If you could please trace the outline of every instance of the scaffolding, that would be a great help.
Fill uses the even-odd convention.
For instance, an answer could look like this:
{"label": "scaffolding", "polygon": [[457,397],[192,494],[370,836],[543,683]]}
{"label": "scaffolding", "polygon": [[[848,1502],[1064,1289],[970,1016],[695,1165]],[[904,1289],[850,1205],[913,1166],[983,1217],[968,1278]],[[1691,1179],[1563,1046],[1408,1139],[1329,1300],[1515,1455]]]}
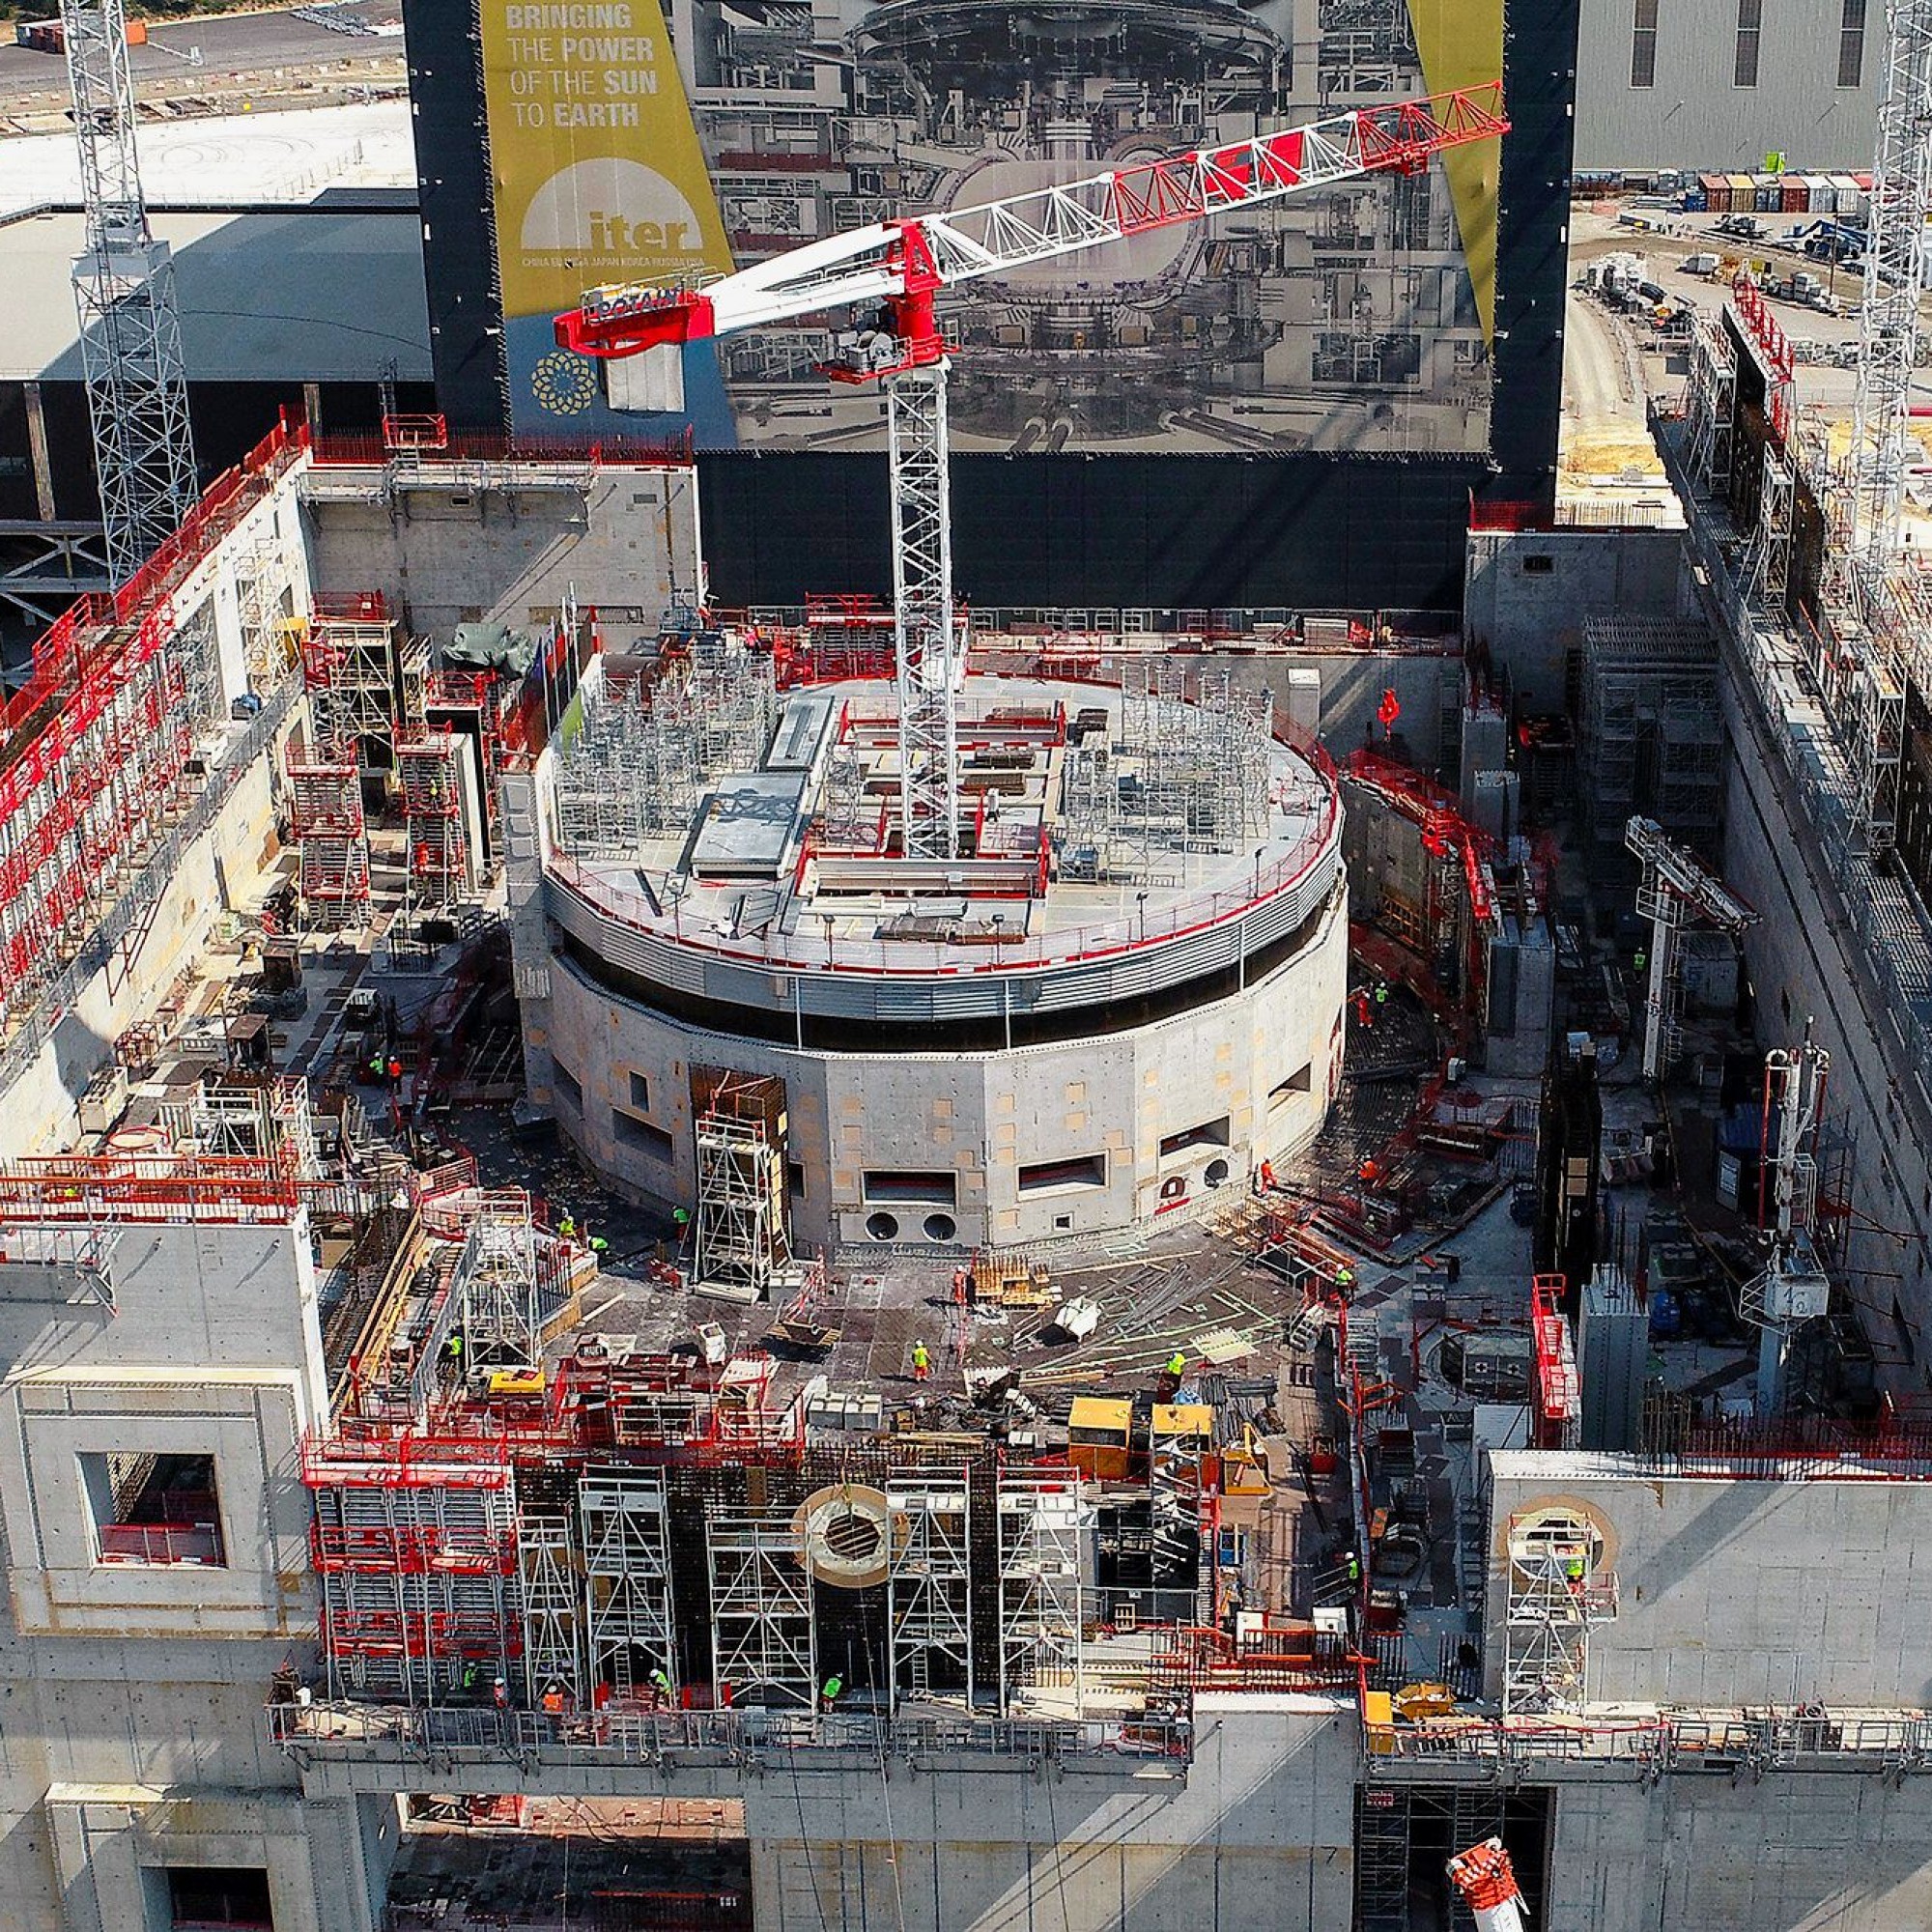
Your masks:
{"label": "scaffolding", "polygon": [[640,844],[652,837],[687,831],[704,788],[725,773],[758,768],[776,727],[778,699],[772,656],[751,650],[736,633],[700,631],[662,640],[654,664],[599,656],[579,688],[581,724],[557,762],[554,790],[559,845],[575,859],[635,858]]}
{"label": "scaffolding", "polygon": [[398,774],[405,808],[410,900],[415,909],[440,910],[466,896],[474,885],[464,814],[463,759],[469,754],[466,738],[452,731],[419,731],[399,739],[396,748]]}
{"label": "scaffolding", "polygon": [[525,1645],[524,1662],[526,1695],[535,1708],[554,1688],[577,1702],[582,1690],[581,1630],[583,1601],[569,1516],[558,1512],[519,1507],[517,1535]]}
{"label": "scaffolding", "polygon": [[564,1300],[550,1252],[554,1244],[535,1230],[528,1196],[515,1190],[500,1190],[479,1197],[456,1264],[451,1293],[462,1337],[462,1360],[469,1370],[536,1371],[542,1366],[544,1329]]}
{"label": "scaffolding", "polygon": [[809,1709],[816,1705],[818,1686],[815,1628],[809,1573],[804,1566],[801,1532],[790,1517],[746,1517],[715,1515],[706,1519],[706,1547],[712,1600],[711,1633],[714,1678],[720,1697],[741,1698],[753,1689],[779,1693],[779,1698]]}
{"label": "scaffolding", "polygon": [[944,1671],[948,1689],[963,1689],[969,1709],[973,1705],[974,1678],[970,1604],[970,1506],[967,1471],[962,1469],[898,1474],[888,1480],[885,1492],[892,1528],[892,1551],[887,1582],[887,1621],[890,1634],[890,1680],[895,1710],[905,1697],[923,1697],[932,1690],[935,1663]]}
{"label": "scaffolding", "polygon": [[1141,657],[1127,666],[1117,717],[1103,729],[1095,723],[1068,744],[1061,788],[1063,875],[1097,882],[1172,888],[1184,884],[1189,854],[1232,854],[1267,832],[1273,720],[1272,695],[1238,690],[1226,670],[1203,674],[1190,696],[1186,664],[1169,657]]}
{"label": "scaffolding", "polygon": [[693,1285],[698,1291],[751,1301],[767,1298],[773,1287],[788,1284],[795,1274],[789,1242],[785,1162],[787,1124],[783,1083],[775,1077],[726,1073],[708,1081],[693,1076],[701,1103],[696,1117],[696,1221]]}
{"label": "scaffolding", "polygon": [[237,573],[238,613],[242,644],[244,668],[249,690],[260,698],[280,688],[298,662],[291,626],[292,573],[281,541],[270,535],[252,544],[239,561]]}
{"label": "scaffolding", "polygon": [[414,1703],[479,1690],[479,1681],[506,1675],[523,1643],[517,1611],[519,1553],[506,1470],[500,1466],[438,1466],[415,1481],[401,1467],[341,1468],[306,1460],[304,1473],[313,1496],[312,1554],[322,1594],[319,1620],[329,1693]]}
{"label": "scaffolding", "polygon": [[1079,1478],[1071,1470],[1061,1472],[1019,1471],[1003,1473],[995,1489],[999,1538],[1001,1688],[1003,1707],[1010,1712],[1031,1687],[1072,1689],[1077,1705],[1083,1681],[1082,1545],[1093,1513],[1082,1498]]}
{"label": "scaffolding", "polygon": [[1655,820],[1669,834],[1715,861],[1723,799],[1722,735],[1715,643],[1702,626],[1622,616],[1589,616],[1583,622],[1582,727],[1577,736],[1585,768],[1585,799],[1595,841],[1602,854],[1622,846],[1626,822],[1636,813]]}
{"label": "scaffolding", "polygon": [[628,1700],[660,1670],[669,1679],[674,1674],[675,1649],[667,1492],[661,1470],[586,1469],[579,1491],[584,1568],[589,1664],[592,1682]]}
{"label": "scaffolding", "polygon": [[369,855],[360,779],[353,763],[319,763],[296,756],[292,744],[285,769],[289,789],[291,830],[298,848],[298,889],[303,925],[312,932],[355,929],[367,923],[370,895]]}
{"label": "scaffolding", "polygon": [[353,766],[366,775],[386,771],[391,761],[400,690],[395,629],[381,591],[316,597],[301,650],[317,762]]}
{"label": "scaffolding", "polygon": [[1699,490],[1720,498],[1728,495],[1736,407],[1736,352],[1729,338],[1715,318],[1698,314],[1693,325],[1688,415],[1690,458],[1693,478]]}
{"label": "scaffolding", "polygon": [[1589,1633],[1616,1614],[1616,1579],[1604,1569],[1605,1544],[1602,1533],[1586,1516],[1560,1506],[1538,1508],[1512,1518],[1508,1525],[1503,1698],[1504,1716],[1577,1710],[1586,1703]]}

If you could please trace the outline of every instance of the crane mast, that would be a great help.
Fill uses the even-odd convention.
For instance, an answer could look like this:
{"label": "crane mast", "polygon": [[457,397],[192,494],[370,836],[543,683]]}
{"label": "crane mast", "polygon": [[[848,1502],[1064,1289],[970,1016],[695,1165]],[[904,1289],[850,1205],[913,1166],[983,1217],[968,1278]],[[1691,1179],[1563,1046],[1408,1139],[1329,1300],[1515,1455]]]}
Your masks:
{"label": "crane mast", "polygon": [[836,381],[882,384],[888,406],[902,852],[909,858],[951,860],[959,852],[958,709],[968,652],[952,586],[947,402],[949,350],[935,307],[941,290],[1092,247],[1372,173],[1416,173],[1437,153],[1505,133],[1500,82],[1350,113],[1208,149],[1144,162],[1009,198],[867,226],[806,245],[696,289],[634,285],[595,290],[554,325],[559,346],[605,361],[611,407],[666,412],[683,407],[683,354],[690,343],[858,304],[879,311],[849,358],[822,371]]}
{"label": "crane mast", "polygon": [[138,166],[134,102],[123,0],[63,0],[60,11],[79,156],[87,245],[71,268],[110,579],[118,588],[178,529],[196,498],[196,475],[173,264],[168,246],[151,232]]}
{"label": "crane mast", "polygon": [[1852,566],[1860,594],[1900,553],[1923,231],[1932,208],[1932,0],[1888,0],[1885,68],[1881,78],[1869,237],[1860,321],[1859,375],[1850,472]]}

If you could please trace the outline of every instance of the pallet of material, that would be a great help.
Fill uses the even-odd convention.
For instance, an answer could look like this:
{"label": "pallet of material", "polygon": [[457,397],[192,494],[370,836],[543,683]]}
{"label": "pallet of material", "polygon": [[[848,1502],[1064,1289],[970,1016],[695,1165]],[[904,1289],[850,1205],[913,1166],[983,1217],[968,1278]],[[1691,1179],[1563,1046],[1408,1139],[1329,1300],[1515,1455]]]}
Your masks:
{"label": "pallet of material", "polygon": [[1009,1307],[1041,1307],[1054,1298],[1049,1268],[1026,1256],[979,1256],[973,1263],[972,1272],[975,1300]]}

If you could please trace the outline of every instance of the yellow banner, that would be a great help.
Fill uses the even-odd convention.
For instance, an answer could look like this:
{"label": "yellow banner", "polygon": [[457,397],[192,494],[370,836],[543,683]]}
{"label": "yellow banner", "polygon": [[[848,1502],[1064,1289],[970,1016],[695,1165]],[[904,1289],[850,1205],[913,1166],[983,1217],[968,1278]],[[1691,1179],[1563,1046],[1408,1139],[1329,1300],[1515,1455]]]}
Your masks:
{"label": "yellow banner", "polygon": [[[1503,75],[1504,0],[1409,0],[1409,13],[1427,88],[1432,93],[1480,86]],[[1501,144],[1492,141],[1451,150],[1441,157],[1456,209],[1467,267],[1486,339],[1493,335],[1497,240],[1496,225]]]}
{"label": "yellow banner", "polygon": [[480,0],[486,96],[495,179],[497,236],[506,319],[547,316],[577,306],[585,289],[621,279],[680,284],[733,265],[663,14],[655,0]]}

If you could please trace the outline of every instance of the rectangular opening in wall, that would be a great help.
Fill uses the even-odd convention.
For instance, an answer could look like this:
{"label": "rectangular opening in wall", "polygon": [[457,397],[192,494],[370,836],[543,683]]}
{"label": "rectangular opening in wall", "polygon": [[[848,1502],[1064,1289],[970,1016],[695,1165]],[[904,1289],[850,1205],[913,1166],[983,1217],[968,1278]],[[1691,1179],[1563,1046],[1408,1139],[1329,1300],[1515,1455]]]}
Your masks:
{"label": "rectangular opening in wall", "polygon": [[674,1158],[674,1143],[670,1133],[647,1122],[641,1121],[618,1109],[612,1109],[612,1123],[614,1137],[620,1145],[641,1151],[657,1160],[668,1164]]}
{"label": "rectangular opening in wall", "polygon": [[1841,88],[1857,88],[1861,86],[1867,0],[1843,0],[1838,60],[1837,86]]}
{"label": "rectangular opening in wall", "polygon": [[1312,1093],[1312,1063],[1308,1063],[1271,1089],[1268,1098],[1270,1112],[1285,1105],[1295,1095]]}
{"label": "rectangular opening in wall", "polygon": [[1231,1117],[1223,1116],[1216,1120],[1201,1123],[1163,1137],[1159,1143],[1159,1156],[1164,1159],[1203,1147],[1226,1148],[1231,1144]]}
{"label": "rectangular opening in wall", "polygon": [[1106,1156],[1098,1153],[1071,1159],[1024,1165],[1018,1169],[1017,1191],[1024,1195],[1066,1188],[1100,1188],[1106,1185]]}
{"label": "rectangular opening in wall", "polygon": [[581,1081],[562,1062],[553,1058],[554,1083],[556,1093],[581,1114],[583,1107],[583,1091]]}
{"label": "rectangular opening in wall", "polygon": [[630,1101],[632,1107],[641,1113],[648,1113],[650,1105],[648,1081],[644,1075],[633,1071],[628,1074]]}
{"label": "rectangular opening in wall", "polygon": [[96,1562],[102,1564],[193,1564],[218,1568],[226,1565],[213,1456],[128,1451],[80,1454],[80,1474],[94,1533]]}
{"label": "rectangular opening in wall", "polygon": [[807,1200],[807,1179],[805,1167],[797,1162],[788,1162],[786,1167],[787,1190],[791,1199],[796,1202]]}
{"label": "rectangular opening in wall", "polygon": [[250,1867],[169,1867],[166,1869],[171,1932],[214,1932],[214,1928],[225,1928],[227,1932],[272,1932],[273,1919],[267,1870]]}
{"label": "rectangular opening in wall", "polygon": [[1554,561],[1553,555],[1548,554],[1530,554],[1523,556],[1520,562],[1522,574],[1553,574]]}
{"label": "rectangular opening in wall", "polygon": [[1762,0],[1739,0],[1734,73],[1734,84],[1741,89],[1757,87],[1762,19]]}
{"label": "rectangular opening in wall", "polygon": [[1634,0],[1631,69],[1631,84],[1633,88],[1646,89],[1654,86],[1659,0]]}
{"label": "rectangular opening in wall", "polygon": [[864,1177],[866,1197],[868,1201],[947,1206],[956,1206],[957,1176],[947,1171],[888,1171],[867,1170]]}

